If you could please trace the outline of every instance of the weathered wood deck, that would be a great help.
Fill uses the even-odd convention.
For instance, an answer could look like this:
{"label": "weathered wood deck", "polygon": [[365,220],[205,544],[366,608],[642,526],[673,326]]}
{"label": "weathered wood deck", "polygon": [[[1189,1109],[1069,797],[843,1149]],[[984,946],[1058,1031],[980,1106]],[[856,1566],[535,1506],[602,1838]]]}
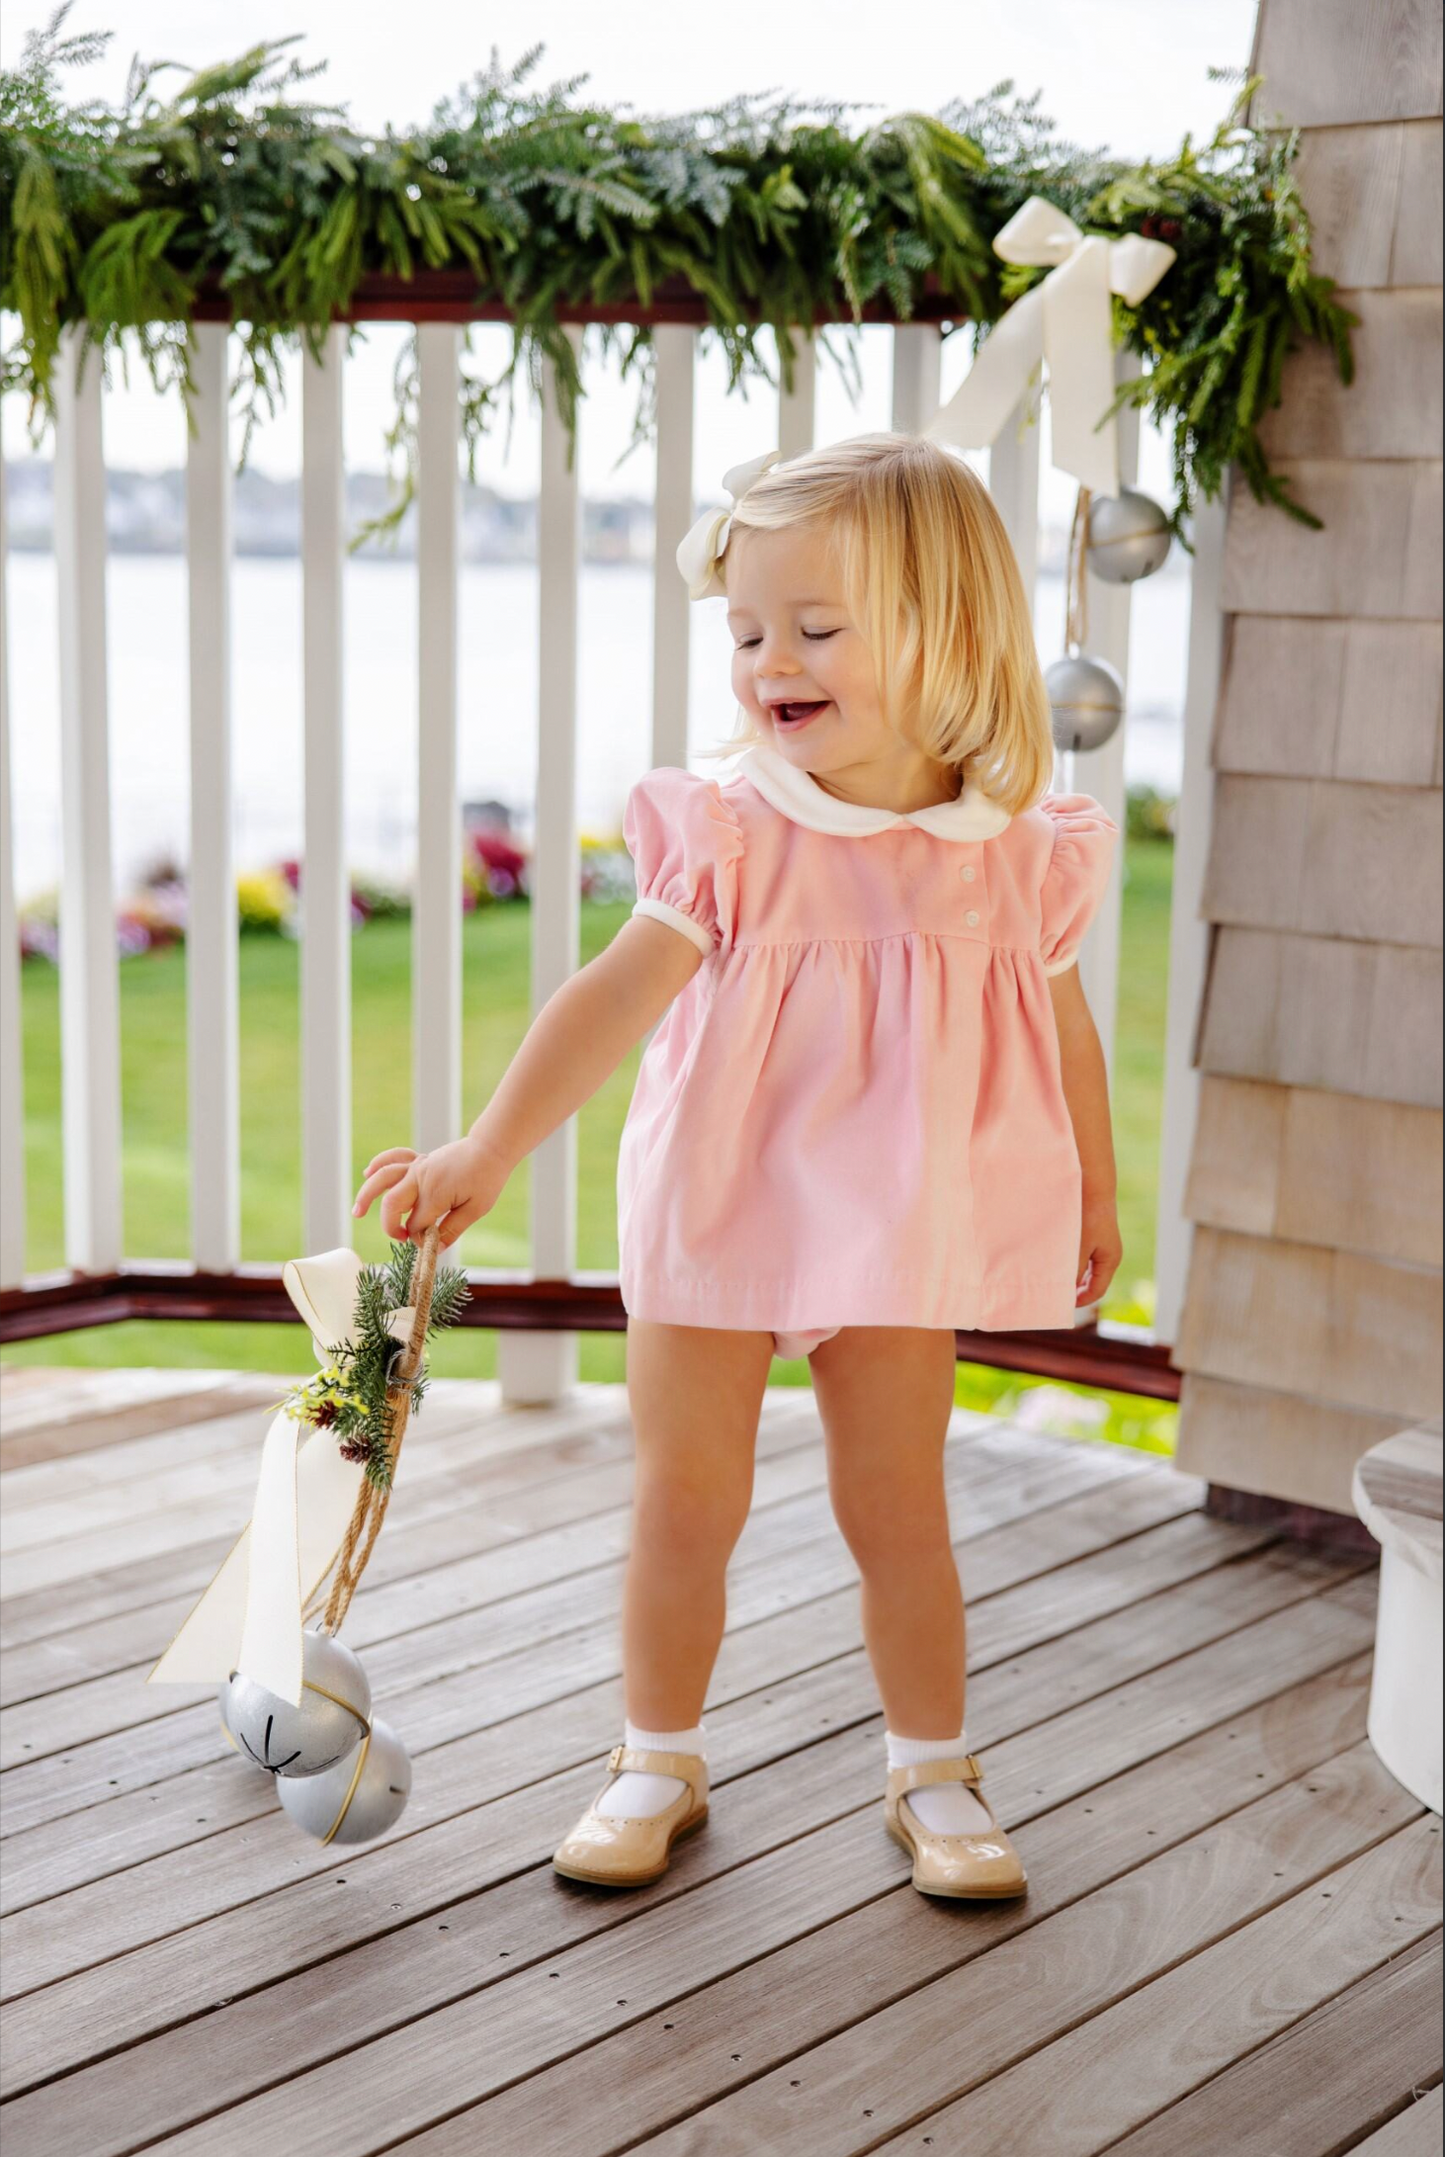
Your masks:
{"label": "weathered wood deck", "polygon": [[[621,1896],[560,1881],[549,1852],[603,1779],[602,1757],[621,1729],[617,1605],[629,1529],[630,1429],[622,1390],[596,1386],[567,1409],[502,1412],[492,1385],[437,1381],[411,1439],[388,1525],[346,1631],[417,1760],[413,1801],[392,1838],[357,1852],[326,1851],[290,1828],[270,1786],[226,1751],[212,1703],[140,1681],[244,1518],[274,1382],[240,1375],[14,1372],[4,1380],[3,1823],[4,2146],[8,2157],[102,2157],[131,2150],[586,2157],[624,2150],[817,2157],[878,2150],[1018,2157],[1213,2157],[1419,2157],[1440,2145],[1440,1826],[1377,1763],[1364,1734],[1377,1573],[1202,1514],[1203,1486],[1151,1458],[960,1416],[949,1450],[949,1493],[970,1614],[969,1733],[1032,1874],[1028,1898],[992,1908],[920,1898],[882,1824],[882,1719],[859,1633],[855,1569],[828,1511],[822,1446],[809,1392],[771,1390],[760,1435],[754,1512],[731,1568],[729,1629],[707,1708],[715,1795],[710,1822],[653,1888]],[[813,1741],[788,1754],[784,1731],[802,1714]]]}

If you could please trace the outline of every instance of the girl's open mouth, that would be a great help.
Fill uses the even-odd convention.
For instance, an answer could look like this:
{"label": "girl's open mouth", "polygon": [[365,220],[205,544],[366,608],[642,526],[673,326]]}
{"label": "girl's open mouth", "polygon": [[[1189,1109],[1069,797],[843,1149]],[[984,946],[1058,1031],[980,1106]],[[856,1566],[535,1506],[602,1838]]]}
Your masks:
{"label": "girl's open mouth", "polygon": [[832,700],[818,700],[774,705],[771,710],[776,721],[791,728],[800,727],[826,709]]}

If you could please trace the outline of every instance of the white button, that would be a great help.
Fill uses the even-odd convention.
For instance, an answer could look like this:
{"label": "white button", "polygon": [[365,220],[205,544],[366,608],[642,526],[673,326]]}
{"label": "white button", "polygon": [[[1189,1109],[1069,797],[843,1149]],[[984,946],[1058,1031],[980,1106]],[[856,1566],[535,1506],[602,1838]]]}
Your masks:
{"label": "white button", "polygon": [[962,868],[961,873],[963,880],[971,882],[975,880],[977,871],[973,865],[967,865]]}
{"label": "white button", "polygon": [[980,920],[980,916],[978,912],[974,910],[970,910],[966,916],[966,920],[969,926],[977,926]]}

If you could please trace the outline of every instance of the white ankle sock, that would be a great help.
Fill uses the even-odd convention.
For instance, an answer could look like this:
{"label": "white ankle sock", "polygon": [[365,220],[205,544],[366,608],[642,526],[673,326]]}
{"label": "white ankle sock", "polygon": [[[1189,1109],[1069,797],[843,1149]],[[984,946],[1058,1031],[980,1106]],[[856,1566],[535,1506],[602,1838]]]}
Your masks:
{"label": "white ankle sock", "polygon": [[[905,1792],[907,1804],[928,1831],[939,1834],[970,1834],[988,1831],[992,1824],[988,1811],[965,1782],[959,1781],[924,1785]],[[888,1769],[958,1756],[969,1751],[965,1730],[956,1739],[936,1740],[907,1738],[885,1730]]]}
{"label": "white ankle sock", "polygon": [[[681,1778],[624,1769],[597,1802],[596,1809],[603,1817],[627,1816],[637,1818],[652,1817],[668,1808],[688,1786]],[[706,1756],[705,1728],[701,1723],[688,1730],[661,1732],[645,1730],[625,1720],[624,1741],[628,1746],[641,1749],[693,1753]]]}

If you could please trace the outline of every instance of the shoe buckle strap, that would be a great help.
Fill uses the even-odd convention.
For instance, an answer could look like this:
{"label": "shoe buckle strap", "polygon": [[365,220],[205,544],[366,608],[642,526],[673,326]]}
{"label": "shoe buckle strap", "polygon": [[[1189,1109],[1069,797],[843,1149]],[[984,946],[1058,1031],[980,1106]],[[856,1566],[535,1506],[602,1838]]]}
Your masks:
{"label": "shoe buckle strap", "polygon": [[982,1783],[981,1759],[978,1755],[970,1753],[947,1759],[920,1762],[905,1766],[896,1771],[898,1778],[897,1788],[903,1790],[941,1782],[961,1781],[973,1784]]}
{"label": "shoe buckle strap", "polygon": [[608,1756],[608,1769],[614,1772],[628,1770],[659,1775],[669,1775],[688,1782],[697,1790],[701,1779],[703,1760],[699,1754],[631,1747],[624,1742],[614,1746]]}

